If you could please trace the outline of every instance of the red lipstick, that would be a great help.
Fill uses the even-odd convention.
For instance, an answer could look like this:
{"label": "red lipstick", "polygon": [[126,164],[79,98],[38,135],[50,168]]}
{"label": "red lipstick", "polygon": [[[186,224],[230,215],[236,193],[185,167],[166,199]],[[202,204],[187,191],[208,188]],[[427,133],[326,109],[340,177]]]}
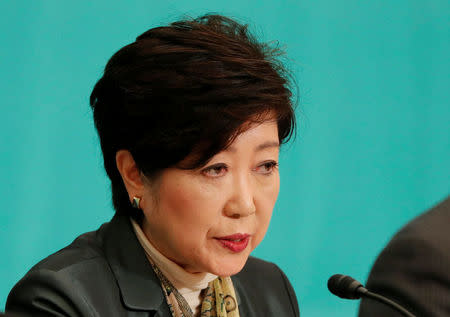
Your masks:
{"label": "red lipstick", "polygon": [[233,252],[237,253],[243,251],[247,246],[250,238],[250,234],[244,234],[239,233],[231,235],[217,238],[215,238],[223,247],[228,249]]}

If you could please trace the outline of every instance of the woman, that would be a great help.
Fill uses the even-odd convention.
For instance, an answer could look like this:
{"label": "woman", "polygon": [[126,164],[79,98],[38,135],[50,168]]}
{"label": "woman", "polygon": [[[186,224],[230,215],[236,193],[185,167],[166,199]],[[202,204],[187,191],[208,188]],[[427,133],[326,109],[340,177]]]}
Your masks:
{"label": "woman", "polygon": [[33,316],[299,316],[298,307],[294,292],[286,277],[276,265],[249,256],[251,251],[260,243],[267,229],[279,189],[278,154],[280,145],[292,135],[295,121],[288,86],[279,62],[274,58],[279,52],[267,45],[256,42],[247,32],[246,27],[222,16],[210,15],[193,20],[176,22],[169,26],[151,29],[120,50],[111,58],[91,95],[91,104],[104,158],[104,166],[111,181],[112,197],[116,213],[112,220],[95,231],[80,236],[72,244],[37,264],[12,290],[7,301],[5,310]]}

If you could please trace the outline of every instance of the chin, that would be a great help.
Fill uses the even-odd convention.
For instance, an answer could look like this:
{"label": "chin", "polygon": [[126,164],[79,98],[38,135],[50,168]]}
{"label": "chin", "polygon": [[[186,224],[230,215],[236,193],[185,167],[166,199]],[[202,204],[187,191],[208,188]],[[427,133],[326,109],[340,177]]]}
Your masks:
{"label": "chin", "polygon": [[237,259],[230,259],[224,260],[221,264],[220,262],[215,265],[209,270],[208,271],[213,274],[216,275],[224,277],[234,275],[238,273],[242,270],[246,263],[249,255],[245,255],[247,256]]}

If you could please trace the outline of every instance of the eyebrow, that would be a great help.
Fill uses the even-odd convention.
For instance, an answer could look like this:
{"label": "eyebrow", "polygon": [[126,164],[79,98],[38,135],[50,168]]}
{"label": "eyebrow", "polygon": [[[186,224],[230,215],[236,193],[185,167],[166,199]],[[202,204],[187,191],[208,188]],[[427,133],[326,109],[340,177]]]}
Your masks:
{"label": "eyebrow", "polygon": [[[269,141],[258,145],[255,149],[255,152],[258,152],[268,148],[272,148],[274,147],[279,148],[280,146],[279,142],[277,141]],[[232,152],[236,152],[236,149],[232,146],[231,146],[224,150],[225,151]]]}

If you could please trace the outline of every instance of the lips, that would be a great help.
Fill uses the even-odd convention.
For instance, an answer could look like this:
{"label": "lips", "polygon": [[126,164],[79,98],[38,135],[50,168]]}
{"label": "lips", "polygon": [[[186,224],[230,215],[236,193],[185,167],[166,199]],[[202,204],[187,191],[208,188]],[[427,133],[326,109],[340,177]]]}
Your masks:
{"label": "lips", "polygon": [[223,247],[235,253],[237,253],[242,252],[247,246],[251,235],[247,234],[238,233],[232,235],[215,238]]}

